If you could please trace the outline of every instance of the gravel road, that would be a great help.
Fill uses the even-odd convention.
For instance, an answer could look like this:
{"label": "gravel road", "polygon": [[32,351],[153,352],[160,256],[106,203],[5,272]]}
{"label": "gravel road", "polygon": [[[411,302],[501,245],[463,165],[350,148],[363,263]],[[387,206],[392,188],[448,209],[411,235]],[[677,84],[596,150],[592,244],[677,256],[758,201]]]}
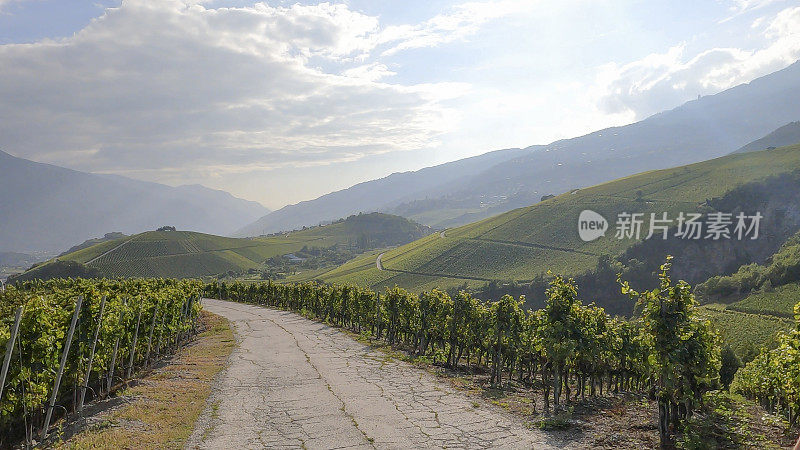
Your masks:
{"label": "gravel road", "polygon": [[239,347],[232,353],[228,366],[221,374],[209,400],[209,406],[198,421],[186,448],[381,448],[411,449],[416,448],[559,448],[543,432],[526,428],[520,420],[477,398],[470,397],[437,380],[435,376],[360,343],[334,328],[304,318],[294,313],[241,304],[203,299],[203,308],[227,318],[233,323]]}

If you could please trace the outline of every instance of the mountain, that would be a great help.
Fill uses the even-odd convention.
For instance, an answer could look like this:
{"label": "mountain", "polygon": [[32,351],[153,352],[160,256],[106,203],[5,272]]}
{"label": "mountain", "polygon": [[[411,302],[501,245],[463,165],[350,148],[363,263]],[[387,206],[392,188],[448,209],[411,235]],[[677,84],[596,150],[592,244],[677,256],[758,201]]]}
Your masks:
{"label": "mountain", "polygon": [[579,137],[521,149],[503,150],[410,173],[396,174],[275,211],[237,232],[241,236],[262,234],[317,223],[357,211],[380,210],[405,216],[425,224],[442,228],[460,225],[538,202],[542,196],[559,193],[647,170],[661,169],[705,160],[727,154],[785,124],[800,119],[800,61],[787,68],[716,94],[699,98],[672,110],[660,113],[626,126],[609,128]]}
{"label": "mountain", "polygon": [[[418,292],[436,287],[452,289],[466,285],[473,289],[485,289],[490,282],[515,282],[534,304],[544,291],[543,278],[547,271],[578,277],[578,285],[592,296],[592,300],[616,313],[629,313],[633,304],[621,297],[615,274],[622,272],[636,287],[649,282],[668,253],[675,256],[673,276],[695,284],[712,276],[729,273],[743,264],[763,262],[800,228],[800,144],[773,150],[731,155],[685,166],[646,172],[564,194],[528,207],[517,209],[474,223],[432,235],[382,254],[379,264],[374,256],[365,255],[318,277],[328,283],[353,283],[378,290],[396,285]],[[692,240],[675,238],[646,240],[651,212],[659,217],[666,212],[673,221],[680,213],[743,212],[762,212],[761,237],[756,240]],[[582,211],[589,209],[607,219],[608,227],[604,236],[588,242],[578,236],[578,221]],[[618,239],[615,235],[617,216],[623,212],[644,214],[640,238]],[[601,277],[587,276],[588,271],[604,271]],[[513,294],[515,286],[497,290]]]}
{"label": "mountain", "polygon": [[83,275],[92,273],[96,276],[119,277],[173,277],[180,278],[219,275],[230,271],[240,274],[247,271],[263,268],[264,261],[270,258],[312,248],[328,248],[339,246],[361,251],[405,244],[429,234],[430,229],[401,217],[377,213],[350,216],[328,225],[310,228],[288,234],[248,239],[225,237],[188,231],[152,231],[103,241],[91,246],[77,249],[33,269],[14,279],[18,281],[40,277],[69,276],[76,272]]}
{"label": "mountain", "polygon": [[795,121],[787,124],[775,130],[767,135],[744,146],[733,153],[741,153],[754,151],[758,151],[800,143],[800,121]]}
{"label": "mountain", "polygon": [[456,181],[461,177],[479,173],[487,167],[523,154],[526,150],[516,149],[497,150],[485,154],[411,172],[395,173],[380,179],[358,184],[346,189],[321,196],[317,199],[287,206],[266,215],[255,222],[237,231],[234,236],[255,236],[300,228],[304,226],[314,225],[361,212],[369,212],[386,209],[391,206],[432,195],[441,196],[439,190],[443,184]]}
{"label": "mountain", "polygon": [[227,193],[195,185],[174,187],[115,176],[91,174],[27,160],[0,151],[0,250],[23,252],[41,251],[60,252],[79,242],[102,235],[111,230],[132,234],[166,225],[219,234],[229,234],[244,223],[254,220],[269,211],[258,203],[239,199]]}
{"label": "mountain", "polygon": [[110,233],[106,233],[103,237],[93,238],[87,240],[80,244],[74,246],[63,252],[59,256],[63,256],[72,253],[76,252],[83,249],[88,248],[101,243],[128,237],[128,236],[123,233],[117,232],[112,232]]}
{"label": "mountain", "polygon": [[0,267],[29,267],[33,264],[42,260],[43,259],[34,255],[12,252],[0,252]]}

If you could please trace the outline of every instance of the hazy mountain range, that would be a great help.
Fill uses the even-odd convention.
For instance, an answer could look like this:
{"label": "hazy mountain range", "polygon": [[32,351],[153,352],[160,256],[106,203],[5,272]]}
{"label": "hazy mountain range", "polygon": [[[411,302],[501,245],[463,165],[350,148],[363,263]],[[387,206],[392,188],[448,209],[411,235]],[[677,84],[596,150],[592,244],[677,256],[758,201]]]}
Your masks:
{"label": "hazy mountain range", "polygon": [[87,239],[102,236],[111,230],[130,234],[154,229],[163,225],[216,234],[229,234],[242,224],[256,219],[270,211],[258,203],[237,198],[226,192],[195,185],[174,187],[115,176],[90,174],[22,159],[0,151],[0,251],[32,252],[37,251],[60,252]]}
{"label": "hazy mountain range", "polygon": [[358,212],[378,210],[402,215],[427,225],[439,227],[455,226],[536,202],[545,194],[555,194],[643,171],[696,162],[728,154],[786,124],[800,119],[800,61],[787,68],[717,94],[698,98],[672,110],[660,113],[626,126],[609,128],[575,138],[519,149],[501,150],[413,172],[398,173],[274,211],[236,232],[237,236],[258,235],[320,223]]}
{"label": "hazy mountain range", "polygon": [[80,242],[114,231],[132,234],[166,225],[212,234],[252,236],[325,223],[360,212],[380,211],[401,215],[427,225],[442,228],[460,225],[538,202],[543,195],[555,194],[643,171],[670,167],[705,160],[737,151],[757,150],[796,142],[800,129],[800,62],[798,62],[782,70],[714,95],[703,97],[629,125],[601,130],[584,136],[523,148],[504,149],[412,172],[397,173],[271,212],[258,203],[239,199],[226,192],[197,185],[173,187],[116,176],[91,174],[25,160],[0,151],[0,251],[27,252],[60,252]]}

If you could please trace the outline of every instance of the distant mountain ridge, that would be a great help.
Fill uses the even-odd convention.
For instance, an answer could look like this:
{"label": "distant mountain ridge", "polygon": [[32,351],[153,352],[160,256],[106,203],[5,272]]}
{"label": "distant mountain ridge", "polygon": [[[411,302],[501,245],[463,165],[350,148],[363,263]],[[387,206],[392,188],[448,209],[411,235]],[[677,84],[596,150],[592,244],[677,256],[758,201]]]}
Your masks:
{"label": "distant mountain ridge", "polygon": [[287,206],[272,212],[253,223],[236,231],[233,236],[256,236],[281,231],[288,231],[306,226],[312,226],[362,212],[385,211],[389,208],[419,198],[423,198],[431,192],[435,192],[446,184],[466,175],[478,173],[487,167],[525,153],[523,149],[513,148],[490,152],[482,155],[426,168],[411,172],[395,173],[380,179],[357,184],[349,188],[324,195],[317,199]]}
{"label": "distant mountain ridge", "polygon": [[735,151],[734,153],[741,153],[764,150],[770,148],[775,148],[800,143],[800,121],[796,121],[787,124],[779,128],[765,136],[746,145]]}
{"label": "distant mountain ridge", "polygon": [[199,185],[175,187],[130,179],[121,176],[92,174],[22,159],[0,151],[0,246],[0,250],[22,252],[40,251],[61,252],[76,244],[112,231],[133,234],[167,225],[216,234],[229,234],[242,224],[255,219],[270,211],[258,203],[239,199],[226,192],[210,189]]}
{"label": "distant mountain ridge", "polygon": [[787,123],[800,119],[800,61],[784,69],[719,93],[700,98],[626,126],[608,128],[575,138],[519,149],[502,150],[417,171],[398,174],[361,184],[308,201],[282,208],[237,231],[238,236],[262,234],[314,224],[360,211],[378,210],[403,215],[424,224],[439,227],[457,226],[537,202],[543,195],[556,194],[644,171],[683,165],[725,155]]}

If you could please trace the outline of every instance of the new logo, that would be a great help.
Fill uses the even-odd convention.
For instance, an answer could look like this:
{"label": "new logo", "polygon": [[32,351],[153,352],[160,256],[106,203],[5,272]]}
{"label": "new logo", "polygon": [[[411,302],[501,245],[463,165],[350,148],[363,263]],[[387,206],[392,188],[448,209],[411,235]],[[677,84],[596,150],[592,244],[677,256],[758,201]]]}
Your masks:
{"label": "new logo", "polygon": [[608,228],[608,222],[603,216],[591,210],[584,210],[579,214],[578,225],[578,233],[581,239],[587,242],[595,240],[604,235]]}

